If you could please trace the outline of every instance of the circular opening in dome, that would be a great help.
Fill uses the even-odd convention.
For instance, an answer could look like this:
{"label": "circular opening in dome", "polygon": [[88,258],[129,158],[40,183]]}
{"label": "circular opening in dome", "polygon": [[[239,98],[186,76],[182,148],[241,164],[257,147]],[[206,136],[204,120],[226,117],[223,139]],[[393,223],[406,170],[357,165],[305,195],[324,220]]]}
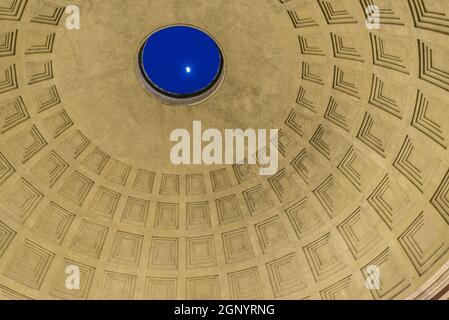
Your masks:
{"label": "circular opening in dome", "polygon": [[163,102],[171,104],[197,104],[205,100],[217,91],[224,78],[224,57],[221,49],[216,40],[208,34],[196,27],[185,25],[174,25],[159,29],[149,35],[142,43],[138,56],[138,67],[139,79],[147,91]]}

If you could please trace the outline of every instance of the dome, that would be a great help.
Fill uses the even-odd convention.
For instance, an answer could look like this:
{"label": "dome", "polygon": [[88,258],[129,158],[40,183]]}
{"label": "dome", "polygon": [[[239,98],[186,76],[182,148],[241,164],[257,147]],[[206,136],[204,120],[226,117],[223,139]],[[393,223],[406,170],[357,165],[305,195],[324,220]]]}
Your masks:
{"label": "dome", "polygon": [[[449,52],[449,2],[428,0],[333,0],[302,1],[298,0],[198,0],[193,3],[179,0],[123,1],[77,1],[78,8],[61,0],[0,0],[0,299],[245,299],[356,299],[377,300],[400,299],[448,299],[449,259]],[[204,130],[248,129],[261,130],[277,129],[278,167],[274,175],[259,175],[260,162],[174,164],[169,157],[174,144],[170,137],[173,130],[182,129],[194,140],[193,124],[199,120]],[[158,42],[158,36],[179,30],[193,34],[194,46],[183,35]],[[79,286],[67,287],[67,273],[80,271]],[[186,57],[173,74],[169,67]]]}

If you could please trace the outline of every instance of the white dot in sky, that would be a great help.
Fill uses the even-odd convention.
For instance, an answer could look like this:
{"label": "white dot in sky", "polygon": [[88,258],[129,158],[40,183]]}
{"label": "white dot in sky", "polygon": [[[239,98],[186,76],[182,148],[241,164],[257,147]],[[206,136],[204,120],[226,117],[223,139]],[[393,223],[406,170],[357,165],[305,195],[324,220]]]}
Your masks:
{"label": "white dot in sky", "polygon": [[191,73],[191,68],[190,67],[186,67],[186,71],[187,73]]}

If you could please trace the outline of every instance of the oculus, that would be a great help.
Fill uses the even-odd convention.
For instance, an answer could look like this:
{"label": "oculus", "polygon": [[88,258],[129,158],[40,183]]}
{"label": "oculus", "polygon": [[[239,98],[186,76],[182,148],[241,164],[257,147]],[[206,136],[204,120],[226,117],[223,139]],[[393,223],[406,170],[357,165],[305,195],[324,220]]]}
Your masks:
{"label": "oculus", "polygon": [[206,129],[203,133],[201,121],[194,121],[192,130],[193,136],[191,137],[190,132],[186,129],[177,129],[173,130],[170,136],[170,142],[177,142],[172,148],[170,154],[170,160],[175,165],[191,165],[204,164],[208,165],[217,164],[244,164],[246,158],[246,163],[252,165],[259,164],[259,171],[260,175],[273,175],[277,173],[279,156],[278,143],[279,129],[259,129],[225,129],[223,134],[217,129]]}
{"label": "oculus", "polygon": [[184,104],[191,105],[200,103],[208,98],[217,91],[224,78],[224,57],[220,47],[210,35],[196,27],[185,25],[174,25],[158,29],[151,34],[143,41],[138,54],[138,77],[145,89],[162,102],[175,105]]}

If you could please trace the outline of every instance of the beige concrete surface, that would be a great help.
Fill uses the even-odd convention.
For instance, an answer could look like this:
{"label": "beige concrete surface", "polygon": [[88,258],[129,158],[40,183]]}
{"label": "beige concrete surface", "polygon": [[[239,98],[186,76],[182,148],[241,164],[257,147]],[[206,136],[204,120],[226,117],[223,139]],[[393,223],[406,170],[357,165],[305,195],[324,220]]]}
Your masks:
{"label": "beige concrete surface", "polygon": [[[446,285],[449,242],[449,2],[441,0],[116,0],[0,0],[0,299],[383,299],[430,298]],[[135,57],[144,38],[162,26],[179,23],[196,25],[210,33],[221,45],[226,61],[226,77],[220,89],[208,100],[196,106],[167,106],[144,91],[135,72]],[[190,128],[194,120],[201,120],[205,128],[280,128],[279,143],[280,155],[279,172],[272,177],[258,176],[256,166],[174,166],[170,161],[170,132],[177,128]],[[372,3],[382,9],[380,30],[366,28],[364,8]],[[80,6],[81,30],[67,30],[65,6],[72,4]],[[66,266],[79,266],[82,284],[79,290],[66,289]],[[374,265],[380,269],[381,288],[371,290],[366,287],[367,267]]]}

